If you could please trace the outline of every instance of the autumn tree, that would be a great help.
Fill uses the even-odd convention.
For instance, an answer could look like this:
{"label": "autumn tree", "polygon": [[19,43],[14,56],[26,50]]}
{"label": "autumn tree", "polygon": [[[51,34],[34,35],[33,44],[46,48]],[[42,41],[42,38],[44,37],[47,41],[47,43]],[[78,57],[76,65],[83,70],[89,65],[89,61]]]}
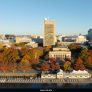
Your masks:
{"label": "autumn tree", "polygon": [[48,60],[49,60],[49,52],[52,48],[52,46],[47,46],[43,47],[43,53],[44,51],[43,59]]}
{"label": "autumn tree", "polygon": [[20,56],[22,57],[27,54],[30,55],[32,50],[26,47],[22,47],[20,51]]}
{"label": "autumn tree", "polygon": [[1,63],[0,64],[0,71],[5,72],[9,70],[9,66],[7,64]]}
{"label": "autumn tree", "polygon": [[3,53],[3,62],[8,63],[13,62],[11,63],[15,63],[20,59],[19,54],[17,49],[9,48],[8,49],[6,48]]}
{"label": "autumn tree", "polygon": [[65,71],[71,71],[72,70],[71,63],[70,61],[65,61],[63,66]]}
{"label": "autumn tree", "polygon": [[45,46],[44,48],[44,52],[47,52],[51,50],[52,48],[52,46]]}
{"label": "autumn tree", "polygon": [[49,59],[51,63],[55,63],[56,59],[55,61],[55,58],[52,57]]}
{"label": "autumn tree", "polygon": [[43,50],[37,49],[32,49],[31,52],[31,58],[36,58],[34,59],[39,58],[42,54],[43,56]]}
{"label": "autumn tree", "polygon": [[9,63],[8,66],[8,71],[15,72],[19,71],[17,69],[17,63]]}
{"label": "autumn tree", "polygon": [[3,44],[0,44],[0,52],[2,53],[4,50]]}
{"label": "autumn tree", "polygon": [[14,44],[13,43],[14,46],[25,47],[26,47],[25,44],[29,43],[27,42],[22,42]]}
{"label": "autumn tree", "polygon": [[79,57],[76,61],[75,66],[74,64],[74,69],[77,70],[85,70],[85,67],[81,58]]}
{"label": "autumn tree", "polygon": [[82,48],[79,44],[75,43],[71,44],[68,46],[68,47],[72,53],[81,53],[79,52],[83,49]]}
{"label": "autumn tree", "polygon": [[79,57],[83,60],[83,64],[86,65],[84,66],[88,68],[88,67],[92,68],[92,50],[89,50],[86,49],[82,50],[79,56],[81,56]]}
{"label": "autumn tree", "polygon": [[3,53],[0,53],[0,63],[4,63],[3,60]]}
{"label": "autumn tree", "polygon": [[85,62],[84,63],[85,67],[90,68],[92,69],[92,56],[89,56]]}
{"label": "autumn tree", "polygon": [[31,58],[28,54],[25,54],[21,60],[21,62],[26,62],[24,63],[30,62]]}
{"label": "autumn tree", "polygon": [[41,65],[41,70],[44,71],[48,71],[50,69],[50,65],[46,62]]}
{"label": "autumn tree", "polygon": [[82,60],[85,61],[86,61],[89,55],[88,50],[87,49],[83,49],[80,54],[81,55],[79,55]]}
{"label": "autumn tree", "polygon": [[22,60],[18,65],[18,71],[27,72],[31,70],[31,65],[29,61],[26,61]]}
{"label": "autumn tree", "polygon": [[60,69],[60,65],[55,63],[50,63],[50,69],[53,70],[59,70]]}
{"label": "autumn tree", "polygon": [[0,64],[1,70],[5,71],[3,70],[8,71],[9,71],[13,69],[14,67],[15,69],[15,64],[17,64],[17,61],[20,59],[18,50],[11,48],[5,48],[3,52],[1,53],[0,54]]}

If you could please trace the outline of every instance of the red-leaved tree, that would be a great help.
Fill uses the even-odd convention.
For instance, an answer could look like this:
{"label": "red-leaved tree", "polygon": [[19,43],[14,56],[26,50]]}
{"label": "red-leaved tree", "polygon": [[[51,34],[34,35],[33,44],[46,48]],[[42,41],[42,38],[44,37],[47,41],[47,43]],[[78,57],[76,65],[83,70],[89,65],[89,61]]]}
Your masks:
{"label": "red-leaved tree", "polygon": [[75,65],[74,66],[75,70],[85,70],[85,67],[81,58],[79,57],[76,61]]}

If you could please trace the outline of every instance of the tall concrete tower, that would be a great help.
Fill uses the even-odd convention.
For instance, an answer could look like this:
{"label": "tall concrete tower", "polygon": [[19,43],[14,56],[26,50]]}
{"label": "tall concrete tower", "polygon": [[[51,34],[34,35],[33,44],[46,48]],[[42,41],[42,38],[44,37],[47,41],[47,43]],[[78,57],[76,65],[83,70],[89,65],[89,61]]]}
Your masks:
{"label": "tall concrete tower", "polygon": [[55,21],[46,19],[44,21],[44,36],[43,45],[46,46],[55,45],[56,40],[56,36],[55,29],[56,29],[55,25]]}

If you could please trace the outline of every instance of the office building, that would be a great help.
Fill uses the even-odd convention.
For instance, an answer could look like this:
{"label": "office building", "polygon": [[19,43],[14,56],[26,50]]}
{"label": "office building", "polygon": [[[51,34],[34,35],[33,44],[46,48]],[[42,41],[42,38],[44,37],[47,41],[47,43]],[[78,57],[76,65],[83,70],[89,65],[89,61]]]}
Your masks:
{"label": "office building", "polygon": [[89,29],[88,32],[88,36],[87,37],[90,42],[92,42],[92,29]]}
{"label": "office building", "polygon": [[44,22],[44,38],[43,42],[44,46],[56,45],[55,44],[56,40],[56,36],[54,35],[56,35],[55,30],[55,22],[52,20],[45,19]]}

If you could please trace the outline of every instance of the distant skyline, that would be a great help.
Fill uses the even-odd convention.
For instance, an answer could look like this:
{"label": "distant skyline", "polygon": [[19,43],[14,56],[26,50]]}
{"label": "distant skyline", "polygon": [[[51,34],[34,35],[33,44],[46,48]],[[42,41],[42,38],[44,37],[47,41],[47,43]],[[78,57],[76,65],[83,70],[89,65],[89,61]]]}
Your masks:
{"label": "distant skyline", "polygon": [[56,24],[56,33],[59,34],[78,35],[80,33],[84,35],[87,34],[88,31],[91,27],[92,29],[92,0],[0,0],[0,34],[33,34],[42,35],[44,30],[44,19],[47,18],[52,19],[50,20],[55,20]]}

